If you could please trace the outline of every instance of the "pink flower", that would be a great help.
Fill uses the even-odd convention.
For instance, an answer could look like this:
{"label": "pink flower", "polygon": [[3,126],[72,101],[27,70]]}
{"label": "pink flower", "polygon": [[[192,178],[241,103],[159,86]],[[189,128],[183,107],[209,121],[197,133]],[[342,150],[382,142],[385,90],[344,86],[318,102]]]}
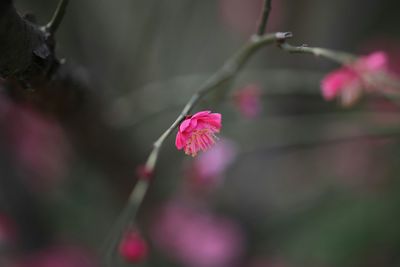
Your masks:
{"label": "pink flower", "polygon": [[329,101],[334,99],[340,92],[344,88],[349,85],[358,86],[358,82],[359,83],[357,74],[349,68],[344,67],[332,72],[325,77],[322,81],[322,92],[324,99]]}
{"label": "pink flower", "polygon": [[158,216],[155,219],[151,234],[157,247],[168,255],[172,257],[184,266],[191,267],[233,267],[238,261],[243,254],[243,233],[236,223],[226,218],[216,216],[205,211],[197,210],[185,204],[177,202],[167,204]]}
{"label": "pink flower", "polygon": [[255,84],[249,84],[236,92],[235,97],[235,101],[236,105],[239,110],[245,117],[250,118],[254,118],[258,116],[262,110],[262,105],[260,97],[261,95],[261,89],[259,85]]}
{"label": "pink flower", "polygon": [[32,180],[32,185],[41,190],[56,185],[67,171],[70,148],[65,133],[61,126],[57,121],[47,118],[30,108],[14,105],[9,111],[4,119],[7,125],[6,136],[9,140],[10,145],[13,150],[15,157],[23,168],[37,180]]}
{"label": "pink flower", "polygon": [[365,51],[374,51],[378,49],[379,50],[383,50],[387,53],[389,60],[389,67],[390,71],[397,75],[400,75],[400,44],[399,40],[381,36],[377,36],[363,44],[362,46],[362,50]]}
{"label": "pink flower", "polygon": [[202,111],[197,113],[192,116],[189,116],[180,124],[176,138],[176,147],[180,150],[184,148],[184,150],[187,155],[196,156],[198,151],[200,150],[204,151],[211,147],[215,142],[216,137],[215,134],[219,132],[221,128],[221,114],[217,113],[211,113],[211,111]]}
{"label": "pink flower", "polygon": [[227,140],[222,140],[217,144],[213,147],[204,153],[197,157],[195,161],[193,161],[190,174],[194,178],[190,180],[197,186],[215,187],[221,183],[223,173],[232,163],[235,159],[237,153],[235,144],[231,141]]}
{"label": "pink flower", "polygon": [[119,252],[120,254],[127,262],[132,263],[138,263],[142,261],[147,257],[148,253],[148,247],[146,242],[137,231],[129,231],[123,238],[119,246]]}
{"label": "pink flower", "polygon": [[353,104],[361,95],[363,89],[372,90],[379,88],[379,78],[386,73],[388,69],[388,64],[387,55],[383,52],[379,51],[360,58],[351,64],[344,66],[332,72],[325,76],[321,83],[322,94],[325,100],[331,101],[336,97],[340,97],[342,104],[346,106]]}

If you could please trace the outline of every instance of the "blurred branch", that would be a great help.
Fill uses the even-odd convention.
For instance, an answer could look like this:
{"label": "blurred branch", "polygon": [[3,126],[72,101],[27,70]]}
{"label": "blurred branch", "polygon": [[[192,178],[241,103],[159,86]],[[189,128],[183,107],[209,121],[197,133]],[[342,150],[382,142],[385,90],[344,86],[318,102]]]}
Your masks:
{"label": "blurred branch", "polygon": [[271,9],[271,1],[273,0],[264,0],[263,8],[260,21],[258,26],[257,35],[262,36],[265,32],[269,16]]}
{"label": "blurred branch", "polygon": [[351,54],[339,51],[336,51],[324,48],[314,47],[309,47],[305,45],[299,46],[295,46],[291,45],[286,42],[283,42],[278,46],[282,49],[290,53],[296,53],[311,54],[318,57],[323,57],[330,60],[334,61],[340,64],[348,64],[352,62],[356,59],[356,56]]}
{"label": "blurred branch", "polygon": [[[179,125],[181,121],[185,118],[197,103],[209,92],[231,81],[242,68],[245,64],[257,50],[266,45],[280,42],[293,36],[288,32],[279,32],[260,36],[255,36],[248,41],[238,52],[225,62],[221,69],[220,69],[200,86],[196,93],[192,96],[176,119],[171,125],[153,144],[153,148],[148,157],[144,167],[146,173],[151,174],[153,173],[157,162],[160,150],[164,142]],[[139,182],[131,193],[129,200],[118,220],[111,237],[112,238],[106,246],[106,262],[111,266],[113,266],[115,252],[119,241],[123,233],[126,228],[136,216],[137,211],[141,204],[149,186],[149,178],[143,175],[139,178]]]}
{"label": "blurred branch", "polygon": [[62,21],[65,14],[65,12],[69,2],[69,0],[60,0],[51,20],[50,21],[45,27],[45,31],[49,33],[50,35],[54,35]]}
{"label": "blurred branch", "polygon": [[392,127],[388,127],[382,128],[371,127],[363,130],[363,132],[350,134],[346,133],[335,134],[334,136],[326,137],[315,137],[311,139],[305,140],[298,140],[290,142],[279,144],[272,145],[264,147],[258,147],[255,149],[251,149],[243,152],[241,155],[246,155],[256,153],[271,153],[273,157],[283,153],[295,152],[294,151],[305,149],[312,149],[317,147],[324,146],[335,145],[339,143],[352,142],[362,139],[375,139],[396,138],[400,137],[400,128],[396,126]]}

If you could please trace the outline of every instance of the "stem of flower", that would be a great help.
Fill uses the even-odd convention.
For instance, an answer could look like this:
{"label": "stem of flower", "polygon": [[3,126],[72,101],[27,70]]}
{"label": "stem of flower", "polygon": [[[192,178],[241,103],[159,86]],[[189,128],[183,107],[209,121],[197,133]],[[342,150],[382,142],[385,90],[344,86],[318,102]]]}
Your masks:
{"label": "stem of flower", "polygon": [[[144,166],[148,172],[153,173],[157,162],[160,150],[164,142],[179,125],[181,121],[185,118],[196,104],[209,92],[232,80],[245,64],[257,50],[266,45],[282,42],[293,35],[288,32],[277,32],[279,33],[268,34],[261,36],[253,36],[238,52],[225,62],[221,68],[201,85],[197,91],[189,100],[176,119],[166,131],[154,142],[152,151],[150,153]],[[106,250],[105,255],[108,266],[114,266],[115,256],[118,243],[125,229],[132,224],[134,220],[148,189],[150,181],[145,177],[139,177],[139,180],[130,195],[129,201],[120,216],[110,237],[109,242],[106,243]]]}

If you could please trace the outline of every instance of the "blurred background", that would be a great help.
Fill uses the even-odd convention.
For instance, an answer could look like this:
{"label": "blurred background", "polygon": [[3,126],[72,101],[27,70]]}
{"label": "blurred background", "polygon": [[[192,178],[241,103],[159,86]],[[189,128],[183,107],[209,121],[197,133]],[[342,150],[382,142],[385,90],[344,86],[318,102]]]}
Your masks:
{"label": "blurred background", "polygon": [[[364,266],[399,266],[400,232],[398,225],[400,218],[399,143],[400,123],[399,109],[386,100],[375,96],[363,98],[356,106],[345,109],[333,102],[325,102],[320,95],[320,81],[324,75],[338,66],[330,62],[307,55],[290,55],[273,46],[260,49],[232,85],[208,96],[194,111],[209,110],[223,114],[223,126],[218,145],[194,159],[175,149],[173,136],[164,144],[151,188],[139,213],[138,230],[149,246],[141,266],[229,267]],[[256,30],[262,4],[261,0],[166,1],[156,0],[97,0],[71,1],[64,20],[57,34],[57,53],[84,84],[81,97],[73,98],[70,109],[63,109],[62,116],[13,102],[2,93],[0,100],[0,266],[69,267],[101,267],[104,243],[136,180],[137,166],[144,162],[154,141],[175,119],[186,102],[204,80],[222,65]],[[391,72],[400,73],[399,1],[393,0],[305,0],[299,1],[273,0],[267,31],[290,31],[294,33],[293,44],[325,47],[361,54],[382,49],[388,53]],[[56,0],[15,0],[18,12],[35,14],[39,24],[47,24],[57,4]],[[121,258],[117,266],[130,266],[129,260]],[[79,113],[74,109],[75,101],[79,102]]]}

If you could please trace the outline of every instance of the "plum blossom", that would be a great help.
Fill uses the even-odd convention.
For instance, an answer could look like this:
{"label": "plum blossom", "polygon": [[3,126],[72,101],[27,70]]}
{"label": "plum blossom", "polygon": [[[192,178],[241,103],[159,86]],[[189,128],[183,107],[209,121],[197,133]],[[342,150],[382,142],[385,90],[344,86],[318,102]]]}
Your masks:
{"label": "plum blossom", "polygon": [[400,44],[399,40],[395,38],[391,38],[387,36],[376,36],[369,40],[361,46],[361,50],[367,52],[379,50],[385,51],[388,56],[389,62],[388,61],[389,68],[392,73],[396,75],[400,75],[400,49],[399,51]]}
{"label": "plum blossom", "polygon": [[237,149],[233,141],[223,139],[217,144],[213,147],[204,153],[198,156],[192,163],[190,170],[189,175],[192,179],[189,180],[198,186],[214,187],[219,185],[222,182],[223,174],[228,167],[232,164],[236,157],[237,153]]}
{"label": "plum blossom", "polygon": [[122,257],[128,262],[133,263],[138,263],[142,261],[147,257],[148,253],[148,246],[146,242],[137,231],[132,230],[125,234],[119,246],[119,252]]}
{"label": "plum blossom", "polygon": [[187,118],[180,124],[176,138],[176,146],[179,150],[183,149],[187,155],[196,156],[199,150],[205,151],[212,146],[215,142],[216,138],[215,134],[220,132],[221,126],[221,114],[217,113],[211,113],[211,111],[202,111],[197,113],[192,116],[187,116]]}
{"label": "plum blossom", "polygon": [[250,84],[246,86],[237,91],[234,98],[236,106],[242,115],[243,114],[245,117],[250,118],[254,118],[258,116],[261,112],[262,110],[262,105],[260,97],[261,97],[261,91],[262,91],[259,85],[255,84]]}
{"label": "plum blossom", "polygon": [[229,219],[211,214],[205,211],[201,211],[182,203],[177,202],[173,202],[166,205],[156,217],[152,228],[151,235],[155,244],[159,249],[185,266],[192,267],[233,267],[243,253],[244,241],[243,234],[238,225]]}
{"label": "plum blossom", "polygon": [[325,100],[330,101],[337,97],[339,97],[343,105],[346,106],[352,105],[361,95],[363,89],[368,90],[373,90],[380,87],[380,81],[387,72],[388,70],[388,61],[387,56],[383,51],[378,51],[366,56],[361,57],[352,63],[341,67],[325,76],[321,83],[322,94]]}

